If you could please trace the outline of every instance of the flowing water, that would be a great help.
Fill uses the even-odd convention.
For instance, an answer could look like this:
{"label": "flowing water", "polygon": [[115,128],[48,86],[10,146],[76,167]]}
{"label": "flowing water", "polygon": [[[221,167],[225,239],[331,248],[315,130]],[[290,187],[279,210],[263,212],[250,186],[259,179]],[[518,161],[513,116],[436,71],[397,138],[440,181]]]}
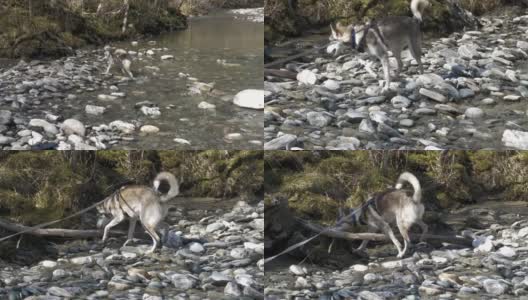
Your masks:
{"label": "flowing water", "polygon": [[[97,100],[96,94],[111,94],[109,89],[83,95],[78,98],[79,107],[72,106],[71,116],[89,124],[109,123],[114,120],[152,125],[161,129],[159,133],[146,135],[137,132],[133,140],[120,143],[116,148],[142,149],[173,149],[177,148],[206,149],[262,149],[263,121],[262,111],[237,107],[233,103],[233,96],[244,89],[262,89],[263,47],[263,24],[249,21],[222,11],[212,15],[190,19],[188,29],[167,34],[145,41],[139,41],[139,46],[133,47],[130,42],[113,44],[115,47],[135,51],[164,48],[151,57],[145,56],[133,59],[132,70],[135,74],[137,80],[118,84],[119,89],[128,96],[110,103]],[[192,81],[179,75],[186,74],[200,82],[215,83],[215,91],[208,95],[189,95],[188,85]],[[135,104],[144,101],[149,101],[160,107],[161,115],[155,118],[145,116],[138,110],[134,108]],[[101,116],[88,115],[77,109],[88,104],[108,107],[107,111]],[[198,104],[203,101],[215,105],[217,109],[211,110],[198,109]],[[186,139],[191,145],[175,143],[174,138]],[[160,60],[161,55],[174,55],[174,60]],[[160,71],[152,71],[151,66],[158,67]],[[226,138],[231,134],[240,134],[233,138]],[[218,63],[217,60],[224,60],[228,65]],[[155,41],[156,45],[149,45],[148,41]]]}

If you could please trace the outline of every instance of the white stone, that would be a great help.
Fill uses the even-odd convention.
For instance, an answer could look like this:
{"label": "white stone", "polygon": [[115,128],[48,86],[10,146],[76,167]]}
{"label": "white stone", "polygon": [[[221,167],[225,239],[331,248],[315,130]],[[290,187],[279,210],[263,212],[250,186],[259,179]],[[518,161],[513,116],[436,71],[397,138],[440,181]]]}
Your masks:
{"label": "white stone", "polygon": [[174,59],[174,56],[172,55],[162,55],[161,58],[161,60],[165,60]]}
{"label": "white stone", "polygon": [[216,106],[207,102],[203,101],[199,103],[198,108],[206,110],[212,110],[216,108]]}
{"label": "white stone", "polygon": [[240,107],[255,109],[259,110],[264,109],[264,100],[265,94],[270,94],[270,92],[268,91],[253,89],[248,89],[240,92],[236,94],[233,100],[234,104]]}
{"label": "white stone", "polygon": [[140,128],[141,133],[142,132],[147,133],[156,133],[160,131],[161,130],[157,127],[152,125],[145,125]]}
{"label": "white stone", "polygon": [[135,125],[119,120],[118,120],[111,122],[109,125],[110,128],[113,129],[120,131],[126,134],[129,134],[134,132],[136,128],[135,129]]}
{"label": "white stone", "polygon": [[528,150],[528,132],[525,132],[516,130],[512,130],[506,129],[508,130],[505,130],[502,137],[502,141],[506,147],[512,148],[520,150]]}
{"label": "white stone", "polygon": [[304,70],[297,74],[297,80],[301,83],[307,85],[314,85],[317,81],[317,75],[311,71],[309,70]]}
{"label": "white stone", "polygon": [[106,108],[105,107],[90,105],[86,105],[85,110],[86,113],[89,114],[95,115],[99,115],[103,114],[106,110]]}
{"label": "white stone", "polygon": [[61,128],[63,130],[66,135],[76,134],[80,136],[85,136],[86,131],[85,127],[83,123],[75,119],[67,119],[62,123]]}
{"label": "white stone", "polygon": [[192,143],[187,140],[180,138],[175,138],[173,141],[177,143],[182,144],[190,145]]}
{"label": "white stone", "polygon": [[475,107],[471,107],[466,109],[465,114],[466,117],[472,119],[476,119],[481,118],[484,116],[484,112],[482,109]]}

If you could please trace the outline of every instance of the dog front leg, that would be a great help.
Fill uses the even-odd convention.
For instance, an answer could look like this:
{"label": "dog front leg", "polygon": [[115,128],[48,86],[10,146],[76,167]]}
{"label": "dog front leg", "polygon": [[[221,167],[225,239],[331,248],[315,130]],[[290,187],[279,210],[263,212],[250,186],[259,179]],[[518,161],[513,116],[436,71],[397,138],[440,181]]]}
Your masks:
{"label": "dog front leg", "polygon": [[111,228],[117,225],[124,220],[124,215],[119,215],[117,216],[116,216],[105,226],[104,231],[103,237],[102,241],[105,242],[108,236],[108,233]]}
{"label": "dog front leg", "polygon": [[401,244],[395,236],[389,224],[383,220],[383,218],[370,206],[369,205],[369,210],[371,214],[371,215],[379,225],[379,226],[384,234],[388,236],[396,247],[398,251],[398,253],[397,257],[400,258],[405,254],[402,250],[402,246]]}

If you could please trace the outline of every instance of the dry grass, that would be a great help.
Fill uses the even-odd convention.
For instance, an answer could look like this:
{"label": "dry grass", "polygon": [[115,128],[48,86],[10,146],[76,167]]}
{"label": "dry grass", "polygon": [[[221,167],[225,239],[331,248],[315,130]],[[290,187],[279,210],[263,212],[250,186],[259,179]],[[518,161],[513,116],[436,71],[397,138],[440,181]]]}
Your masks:
{"label": "dry grass", "polygon": [[500,5],[504,5],[505,0],[460,0],[461,4],[463,7],[471,12],[476,15],[481,15],[483,14],[491,11],[498,8]]}

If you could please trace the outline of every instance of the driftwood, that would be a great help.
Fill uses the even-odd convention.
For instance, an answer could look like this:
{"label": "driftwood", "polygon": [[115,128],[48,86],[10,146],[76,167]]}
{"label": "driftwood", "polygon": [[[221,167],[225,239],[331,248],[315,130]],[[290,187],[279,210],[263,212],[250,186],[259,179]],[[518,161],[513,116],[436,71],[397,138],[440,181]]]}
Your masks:
{"label": "driftwood", "polygon": [[[24,234],[27,234],[44,237],[51,237],[74,238],[83,239],[85,238],[102,237],[103,232],[98,230],[74,230],[70,229],[50,228],[46,229],[42,228],[36,228],[30,231],[31,227],[26,226],[14,223],[1,219],[0,220],[0,227],[13,232],[17,232],[28,231]],[[109,232],[113,234],[118,234],[125,235],[125,232],[111,231]]]}
{"label": "driftwood", "polygon": [[268,69],[264,69],[264,75],[267,76],[271,76],[290,79],[296,80],[297,76],[297,73],[285,70]]}
{"label": "driftwood", "polygon": [[315,47],[298,54],[274,61],[264,65],[265,69],[269,68],[284,65],[284,64],[293,60],[307,56],[309,54],[320,51],[321,49],[325,49],[330,43],[329,43],[322,46]]}
{"label": "driftwood", "polygon": [[[315,232],[328,237],[350,240],[359,240],[382,241],[388,241],[390,240],[386,235],[377,233],[352,233],[331,229],[325,228],[319,225],[308,222],[299,218],[296,218],[299,224],[308,229]],[[447,236],[426,234],[423,239],[435,242],[439,242],[469,246],[473,245],[471,239],[458,236]],[[412,234],[411,232],[410,236],[412,240],[419,240],[421,234]]]}

